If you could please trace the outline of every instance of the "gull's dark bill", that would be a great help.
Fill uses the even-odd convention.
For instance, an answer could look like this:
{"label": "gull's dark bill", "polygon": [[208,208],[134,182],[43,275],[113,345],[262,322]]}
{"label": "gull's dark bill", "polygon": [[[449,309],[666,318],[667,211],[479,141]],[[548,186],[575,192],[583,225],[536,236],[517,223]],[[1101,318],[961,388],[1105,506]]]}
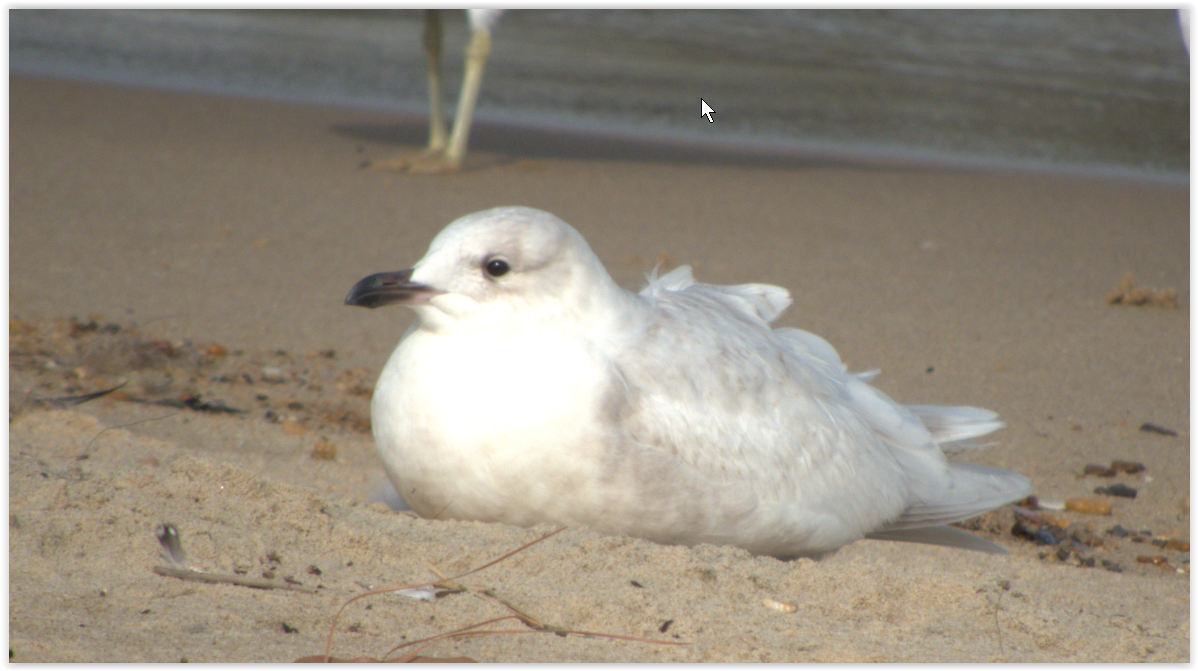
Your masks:
{"label": "gull's dark bill", "polygon": [[409,305],[426,303],[428,299],[443,292],[428,286],[410,281],[413,270],[408,269],[400,271],[377,273],[364,278],[354,285],[345,300],[345,304],[371,308],[395,304]]}

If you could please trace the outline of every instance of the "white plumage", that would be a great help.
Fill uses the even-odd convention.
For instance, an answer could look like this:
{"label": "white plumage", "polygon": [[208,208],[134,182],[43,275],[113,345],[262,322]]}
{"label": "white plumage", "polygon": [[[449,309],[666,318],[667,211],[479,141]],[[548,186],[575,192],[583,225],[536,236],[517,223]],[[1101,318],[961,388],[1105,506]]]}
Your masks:
{"label": "white plumage", "polygon": [[345,302],[370,307],[394,303],[411,306],[420,318],[401,341],[378,379],[372,409],[376,443],[389,476],[406,502],[422,516],[530,525],[547,522],[576,525],[672,544],[726,544],[777,557],[818,556],[865,537],[935,543],[1000,552],[1000,547],[943,525],[975,516],[1031,494],[1029,480],[1010,471],[945,460],[945,452],[973,448],[972,439],[1003,427],[991,411],[965,407],[901,406],[867,383],[873,373],[850,375],[830,344],[811,332],[768,326],[791,302],[784,288],[761,284],[718,286],[696,283],[687,266],[655,278],[638,295],[618,287],[577,231],[548,213],[511,206],[468,215],[446,227],[412,270],[374,275],[357,283]]}

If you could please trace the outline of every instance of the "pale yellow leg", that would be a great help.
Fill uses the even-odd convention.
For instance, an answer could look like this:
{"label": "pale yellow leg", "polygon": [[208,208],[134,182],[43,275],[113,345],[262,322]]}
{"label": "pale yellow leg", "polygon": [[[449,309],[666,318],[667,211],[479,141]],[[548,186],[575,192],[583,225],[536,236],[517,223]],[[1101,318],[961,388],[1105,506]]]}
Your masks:
{"label": "pale yellow leg", "polygon": [[441,22],[439,10],[425,10],[425,21],[423,38],[428,70],[428,91],[430,106],[430,124],[428,153],[441,152],[446,147],[447,134],[445,125],[440,61],[442,38]]}
{"label": "pale yellow leg", "polygon": [[465,154],[473,116],[487,60],[491,50],[491,34],[486,28],[475,31],[466,52],[465,71],[453,132],[445,156],[447,164],[453,165],[453,169],[459,168]]}
{"label": "pale yellow leg", "polygon": [[428,64],[430,111],[429,147],[418,155],[408,155],[372,162],[366,166],[375,169],[387,169],[423,173],[455,172],[460,169],[465,154],[474,112],[487,60],[491,50],[491,37],[489,29],[484,28],[474,31],[466,51],[465,72],[452,134],[447,139],[444,121],[442,90],[440,76],[441,22],[437,10],[426,10],[425,20],[424,43]]}

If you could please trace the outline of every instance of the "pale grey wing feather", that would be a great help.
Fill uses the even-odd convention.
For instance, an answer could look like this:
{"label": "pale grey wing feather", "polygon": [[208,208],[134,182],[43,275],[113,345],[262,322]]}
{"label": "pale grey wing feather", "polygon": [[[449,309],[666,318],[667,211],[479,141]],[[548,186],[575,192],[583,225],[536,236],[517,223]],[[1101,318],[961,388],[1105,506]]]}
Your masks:
{"label": "pale grey wing feather", "polygon": [[725,307],[768,324],[776,319],[792,303],[788,290],[777,286],[757,283],[728,286],[698,284],[694,279],[690,265],[683,265],[659,277],[656,269],[647,277],[648,283],[640,292],[643,297],[658,298],[668,292],[681,292],[693,286],[697,286],[711,297],[720,301]]}
{"label": "pale grey wing feather", "polygon": [[751,492],[759,504],[787,508],[796,516],[819,511],[816,534],[835,528],[860,535],[874,529],[891,533],[963,520],[1025,496],[1031,487],[1023,476],[996,469],[947,462],[923,419],[927,417],[941,438],[979,434],[993,418],[992,413],[916,406],[917,414],[866,383],[868,375],[849,375],[834,349],[821,338],[795,329],[772,330],[757,311],[730,300],[724,288],[693,283],[688,271],[668,274],[642,293],[651,306],[644,332],[614,361],[625,396],[618,423],[627,440],[672,454],[710,482]]}
{"label": "pale grey wing feather", "polygon": [[907,407],[925,426],[934,440],[947,455],[954,455],[983,448],[989,445],[973,442],[973,438],[983,436],[1005,427],[1005,423],[997,419],[998,415],[991,411],[979,408],[962,406],[954,407],[914,405]]}
{"label": "pale grey wing feather", "polygon": [[886,526],[884,530],[924,527],[966,520],[1007,504],[1023,499],[1032,494],[1032,488],[1029,480],[1020,474],[1001,469],[963,462],[949,462],[948,467],[948,481],[943,487],[929,487],[927,491],[914,492],[921,498],[909,506],[897,519]]}
{"label": "pale grey wing feather", "polygon": [[947,526],[934,526],[917,528],[885,530],[866,534],[866,538],[876,540],[921,543],[984,552],[992,554],[1009,554],[1005,548],[960,529]]}
{"label": "pale grey wing feather", "polygon": [[[649,320],[640,338],[627,344],[626,353],[614,361],[628,397],[620,416],[623,431],[635,442],[669,451],[712,481],[749,486],[763,502],[831,512],[848,528],[875,528],[900,513],[909,495],[906,475],[880,434],[916,433],[942,463],[943,459],[916,418],[845,371],[837,356],[810,354],[807,348],[797,348],[794,339],[771,330],[758,313],[729,303],[724,289],[693,283],[679,291],[660,286],[642,293],[652,304]],[[658,280],[665,284],[673,273]]]}

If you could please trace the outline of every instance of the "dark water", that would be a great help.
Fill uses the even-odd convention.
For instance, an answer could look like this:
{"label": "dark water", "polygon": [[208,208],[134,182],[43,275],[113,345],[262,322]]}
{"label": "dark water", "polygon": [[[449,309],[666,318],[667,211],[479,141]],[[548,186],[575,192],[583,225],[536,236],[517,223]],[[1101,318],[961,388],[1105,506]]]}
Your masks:
{"label": "dark water", "polygon": [[[1189,175],[1189,66],[1173,10],[939,10],[923,11],[789,10],[531,10],[507,12],[499,23],[479,105],[478,120],[610,131],[681,139],[813,149],[955,157],[1029,165],[1082,167],[1176,178]],[[420,11],[70,10],[10,10],[10,71],[424,113],[426,90]],[[466,30],[463,11],[446,11],[445,77],[451,105],[459,83]],[[699,117],[700,96],[716,110],[716,124]]]}

